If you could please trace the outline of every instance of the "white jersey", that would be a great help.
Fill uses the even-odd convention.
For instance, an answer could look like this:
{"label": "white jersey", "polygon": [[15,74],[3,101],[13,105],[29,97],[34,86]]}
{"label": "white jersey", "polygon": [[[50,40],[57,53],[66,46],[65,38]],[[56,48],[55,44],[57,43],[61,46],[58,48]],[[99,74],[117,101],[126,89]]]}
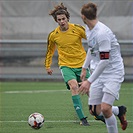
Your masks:
{"label": "white jersey", "polygon": [[90,69],[95,70],[100,60],[100,55],[99,57],[100,52],[109,52],[109,63],[103,71],[99,77],[102,78],[119,78],[123,77],[124,73],[124,69],[123,60],[121,56],[119,43],[118,43],[116,38],[114,34],[112,32],[107,26],[102,23],[98,21],[94,28],[91,31],[86,25],[86,32],[87,40],[89,48],[91,48],[91,56]]}

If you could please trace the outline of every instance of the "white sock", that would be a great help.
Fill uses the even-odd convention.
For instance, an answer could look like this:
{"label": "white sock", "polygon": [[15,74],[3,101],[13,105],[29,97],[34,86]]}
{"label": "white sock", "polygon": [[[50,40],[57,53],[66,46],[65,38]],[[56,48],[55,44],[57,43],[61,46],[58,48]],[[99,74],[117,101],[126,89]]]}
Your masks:
{"label": "white sock", "polygon": [[112,113],[117,116],[119,114],[119,110],[118,106],[112,106]]}
{"label": "white sock", "polygon": [[118,133],[117,122],[116,118],[114,114],[112,114],[112,116],[108,118],[105,118],[107,130],[108,130],[108,133]]}

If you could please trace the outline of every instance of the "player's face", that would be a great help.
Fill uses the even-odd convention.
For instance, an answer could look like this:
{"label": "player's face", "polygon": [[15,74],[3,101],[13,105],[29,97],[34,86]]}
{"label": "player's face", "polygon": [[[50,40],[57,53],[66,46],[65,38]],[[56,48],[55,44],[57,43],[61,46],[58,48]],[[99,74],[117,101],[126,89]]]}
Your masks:
{"label": "player's face", "polygon": [[62,15],[57,15],[57,23],[59,24],[60,28],[62,31],[66,31],[68,28],[68,20],[65,14],[60,14]]}

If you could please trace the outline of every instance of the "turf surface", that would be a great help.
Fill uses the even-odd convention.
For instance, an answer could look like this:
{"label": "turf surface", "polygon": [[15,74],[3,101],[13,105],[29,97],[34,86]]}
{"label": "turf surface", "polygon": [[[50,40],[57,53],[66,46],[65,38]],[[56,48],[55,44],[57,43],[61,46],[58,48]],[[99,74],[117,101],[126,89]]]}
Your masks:
{"label": "turf surface", "polygon": [[[66,88],[65,84],[61,82],[51,83],[53,82],[1,82],[0,85],[0,133],[56,133],[99,133],[97,132],[103,133],[107,133],[107,131],[105,125],[101,122],[94,120],[92,116],[90,115],[88,111],[87,100],[87,96],[81,96],[82,101],[85,114],[88,116],[88,120],[91,126],[87,127],[84,127],[79,125],[79,121],[73,107],[70,93]],[[133,133],[133,84],[129,83],[123,83],[122,86],[120,93],[120,100],[115,102],[115,105],[126,105],[128,109],[127,116],[128,122],[129,124],[127,130],[123,131],[121,130],[119,121],[118,119],[118,123],[119,133]],[[45,121],[44,125],[41,129],[37,130],[32,129],[28,124],[27,121],[29,115],[34,112],[38,112],[44,115],[45,119]]]}

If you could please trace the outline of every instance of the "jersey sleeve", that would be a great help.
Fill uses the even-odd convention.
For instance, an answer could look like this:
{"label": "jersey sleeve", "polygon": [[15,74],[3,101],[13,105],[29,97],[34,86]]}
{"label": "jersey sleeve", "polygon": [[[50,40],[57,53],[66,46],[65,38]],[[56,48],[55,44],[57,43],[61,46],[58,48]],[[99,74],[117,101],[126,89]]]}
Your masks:
{"label": "jersey sleeve", "polygon": [[45,59],[44,65],[46,69],[50,68],[50,67],[52,63],[52,58],[54,54],[56,47],[56,46],[53,40],[52,39],[52,33],[50,33],[48,37],[47,44],[47,49]]}
{"label": "jersey sleeve", "polygon": [[99,35],[98,40],[99,48],[99,52],[109,52],[111,49],[111,42],[109,37],[107,36],[109,35],[107,35],[103,33],[104,34]]}
{"label": "jersey sleeve", "polygon": [[91,75],[87,80],[91,83],[93,83],[100,75],[104,70],[107,65],[109,64],[109,60],[100,60],[100,62],[99,62],[97,67]]}
{"label": "jersey sleeve", "polygon": [[86,28],[80,25],[76,24],[75,24],[75,28],[77,29],[80,34],[82,38],[86,39],[85,29]]}

